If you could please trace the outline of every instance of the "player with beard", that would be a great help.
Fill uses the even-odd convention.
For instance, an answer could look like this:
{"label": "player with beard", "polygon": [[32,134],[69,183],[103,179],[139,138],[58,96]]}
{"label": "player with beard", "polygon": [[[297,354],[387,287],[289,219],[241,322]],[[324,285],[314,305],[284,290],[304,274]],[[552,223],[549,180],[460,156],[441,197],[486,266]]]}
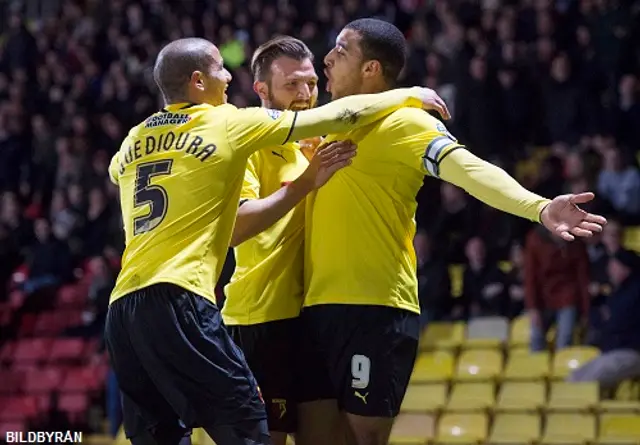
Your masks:
{"label": "player with beard", "polygon": [[[355,147],[350,143],[336,142],[318,150],[309,162],[301,151],[298,143],[293,141],[284,145],[270,147],[259,150],[249,158],[240,197],[241,201],[231,242],[236,258],[236,270],[225,290],[226,300],[222,313],[234,341],[241,347],[259,385],[265,402],[271,439],[274,445],[285,445],[287,433],[295,433],[297,425],[297,412],[294,383],[296,321],[302,304],[304,213],[304,205],[300,204],[308,193],[320,186],[338,169],[348,165],[355,152]],[[278,37],[260,46],[254,53],[251,66],[255,79],[254,89],[260,97],[262,105],[270,109],[300,111],[314,107],[317,97],[317,77],[313,65],[313,55],[302,41],[291,37]]]}
{"label": "player with beard", "polygon": [[[319,188],[339,169],[349,165],[355,153],[355,146],[348,141],[337,141],[310,151],[310,161],[305,157],[298,142],[264,148],[254,153],[247,164],[231,246],[235,248],[236,270],[225,290],[227,298],[222,313],[231,335],[243,351],[261,389],[266,406],[270,432],[274,445],[285,445],[287,433],[294,433],[297,428],[297,400],[295,386],[297,319],[302,305],[303,283],[304,199],[311,191]],[[262,106],[270,109],[301,111],[314,107],[318,96],[317,84],[318,79],[313,66],[313,55],[302,41],[288,36],[282,36],[273,39],[260,46],[253,55],[251,67],[255,78],[254,89],[261,99]],[[308,145],[315,146],[317,141],[303,141]]]}
{"label": "player with beard", "polygon": [[[539,223],[566,240],[600,231],[606,219],[583,211],[575,205],[590,201],[594,194],[563,195],[549,201],[524,189],[504,171],[476,157],[459,144],[442,123],[422,110],[401,109],[370,125],[342,134],[328,136],[325,141],[350,139],[358,145],[358,153],[350,167],[338,171],[325,185],[307,198],[305,233],[305,297],[300,319],[307,346],[299,349],[306,372],[301,373],[300,413],[301,433],[295,438],[298,444],[332,445],[340,440],[333,433],[340,430],[339,422],[346,420],[350,442],[360,445],[387,445],[394,418],[398,413],[410,378],[418,347],[420,309],[418,304],[415,254],[412,243],[415,233],[416,195],[426,175],[453,183],[489,205]],[[338,35],[335,46],[325,58],[328,90],[334,100],[356,94],[380,92],[391,89],[405,63],[406,42],[401,32],[391,24],[377,19],[360,19],[348,24]],[[332,418],[338,423],[328,424],[331,409],[342,412]]]}

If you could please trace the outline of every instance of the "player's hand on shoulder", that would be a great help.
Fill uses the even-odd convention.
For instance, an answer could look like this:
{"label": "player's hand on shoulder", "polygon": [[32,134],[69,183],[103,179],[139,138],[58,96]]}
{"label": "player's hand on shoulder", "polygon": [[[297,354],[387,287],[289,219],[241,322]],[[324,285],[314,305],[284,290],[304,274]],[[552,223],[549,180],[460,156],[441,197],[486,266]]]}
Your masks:
{"label": "player's hand on shoulder", "polygon": [[299,141],[300,150],[305,157],[306,157],[310,162],[317,149],[322,143],[322,137],[313,137],[315,138],[310,138]]}
{"label": "player's hand on shoulder", "polygon": [[351,159],[355,156],[357,146],[351,141],[347,140],[345,141],[335,141],[319,146],[316,150],[312,158],[308,167],[302,175],[302,176],[310,185],[312,189],[318,189],[328,181],[333,175],[337,171],[351,164]]}
{"label": "player's hand on shoulder", "polygon": [[567,241],[571,241],[578,237],[590,237],[595,233],[601,232],[603,227],[608,221],[602,216],[589,213],[580,208],[578,205],[587,203],[595,198],[593,193],[588,192],[586,193],[560,195],[553,199],[542,211],[540,217],[541,223],[549,230]]}
{"label": "player's hand on shoulder", "polygon": [[441,117],[446,120],[450,119],[451,115],[445,102],[433,89],[422,87],[413,87],[412,90],[414,90],[417,98],[421,100],[423,109],[430,111],[437,111]]}

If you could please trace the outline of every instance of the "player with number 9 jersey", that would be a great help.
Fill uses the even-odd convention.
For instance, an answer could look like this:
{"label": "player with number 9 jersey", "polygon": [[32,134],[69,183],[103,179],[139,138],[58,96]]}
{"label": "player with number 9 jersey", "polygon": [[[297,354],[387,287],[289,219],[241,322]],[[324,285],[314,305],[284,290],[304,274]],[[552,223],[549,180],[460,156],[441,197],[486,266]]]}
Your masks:
{"label": "player with number 9 jersey", "polygon": [[123,397],[124,430],[134,445],[157,443],[176,444],[191,427],[203,427],[216,442],[228,445],[266,444],[270,443],[264,406],[255,380],[242,353],[227,333],[214,298],[214,288],[229,246],[248,157],[259,148],[329,133],[337,128],[343,131],[368,124],[405,105],[421,107],[425,91],[419,88],[399,90],[381,95],[364,95],[313,110],[300,112],[237,108],[226,103],[226,87],[231,78],[215,45],[203,39],[181,39],[168,44],[159,54],[154,69],[154,76],[167,105],[132,129],[111,161],[109,172],[111,179],[119,186],[126,245],[121,270],[112,294],[105,330],[105,340]]}

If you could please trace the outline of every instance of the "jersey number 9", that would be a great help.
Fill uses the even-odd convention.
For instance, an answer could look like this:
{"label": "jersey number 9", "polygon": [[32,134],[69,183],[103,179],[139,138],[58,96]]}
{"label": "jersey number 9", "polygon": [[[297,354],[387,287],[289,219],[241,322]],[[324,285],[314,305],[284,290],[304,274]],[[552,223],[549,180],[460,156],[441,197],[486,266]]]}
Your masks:
{"label": "jersey number 9", "polygon": [[352,387],[356,389],[365,389],[369,385],[371,368],[371,363],[370,359],[366,356],[358,354],[352,356],[351,364],[352,382]]}
{"label": "jersey number 9", "polygon": [[165,188],[159,185],[151,185],[152,177],[171,174],[172,164],[173,160],[159,160],[138,165],[136,173],[136,182],[134,196],[134,207],[137,208],[148,204],[150,208],[149,214],[143,216],[134,218],[133,223],[134,236],[151,231],[159,225],[166,215],[168,207],[168,195]]}

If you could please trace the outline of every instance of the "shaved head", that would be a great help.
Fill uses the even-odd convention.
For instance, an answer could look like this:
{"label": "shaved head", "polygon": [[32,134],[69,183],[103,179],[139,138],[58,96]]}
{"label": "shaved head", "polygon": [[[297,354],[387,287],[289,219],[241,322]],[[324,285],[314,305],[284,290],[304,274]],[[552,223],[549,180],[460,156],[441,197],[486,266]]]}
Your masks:
{"label": "shaved head", "polygon": [[212,71],[213,66],[222,65],[217,47],[209,41],[201,38],[184,38],[168,43],[159,53],[153,70],[154,79],[160,90],[166,103],[187,102],[191,101],[189,97],[188,87],[194,72],[200,72],[206,75]]}

